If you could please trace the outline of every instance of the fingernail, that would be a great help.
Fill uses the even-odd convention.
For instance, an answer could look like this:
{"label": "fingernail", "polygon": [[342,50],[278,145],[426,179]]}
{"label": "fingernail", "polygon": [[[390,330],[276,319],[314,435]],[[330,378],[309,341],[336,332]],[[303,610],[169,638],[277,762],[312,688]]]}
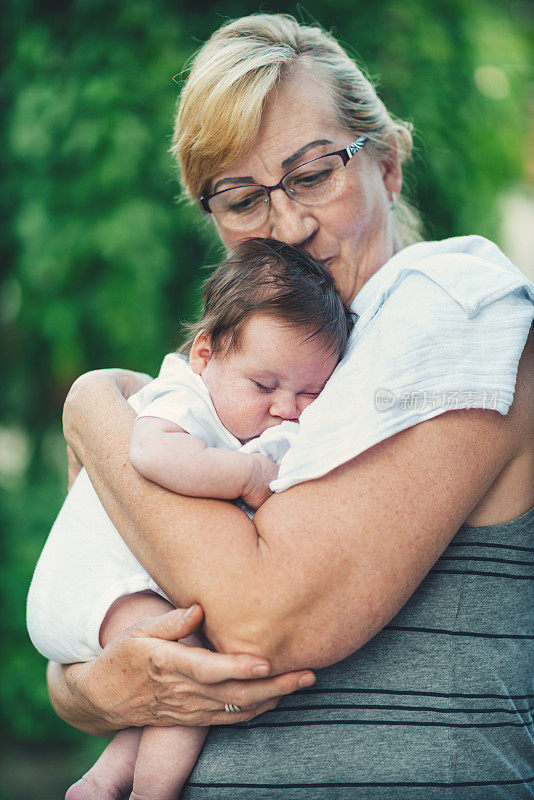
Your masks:
{"label": "fingernail", "polygon": [[184,619],[189,619],[193,614],[198,604],[194,603],[196,604],[191,605],[185,612],[184,615]]}
{"label": "fingernail", "polygon": [[267,665],[258,665],[253,668],[252,671],[253,674],[258,677],[264,677],[268,675],[269,673],[269,666]]}
{"label": "fingernail", "polygon": [[308,673],[300,677],[298,684],[299,688],[303,688],[308,687],[314,684],[316,680],[316,676],[312,673]]}

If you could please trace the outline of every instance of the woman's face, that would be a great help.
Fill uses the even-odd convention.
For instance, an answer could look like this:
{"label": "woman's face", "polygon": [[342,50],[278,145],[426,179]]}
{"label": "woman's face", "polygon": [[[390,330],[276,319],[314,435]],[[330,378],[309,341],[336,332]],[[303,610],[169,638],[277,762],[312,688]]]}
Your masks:
{"label": "woman's face", "polygon": [[[379,164],[364,148],[347,163],[344,189],[332,199],[320,205],[304,206],[288,198],[282,190],[272,192],[269,218],[261,226],[245,231],[228,230],[215,220],[221,240],[230,249],[239,241],[253,236],[272,237],[303,248],[323,262],[335,278],[338,289],[346,302],[350,302],[368,278],[399,248],[389,205],[392,192],[399,194],[401,186],[401,174],[397,153],[393,151],[388,164]],[[248,155],[214,176],[210,184],[210,192],[216,191],[221,180],[236,179],[236,184],[242,183],[243,177],[265,185],[274,185],[291,169],[316,157],[344,148],[358,137],[338,125],[327,88],[313,77],[308,70],[303,68],[273,91],[266,105],[258,138]]]}

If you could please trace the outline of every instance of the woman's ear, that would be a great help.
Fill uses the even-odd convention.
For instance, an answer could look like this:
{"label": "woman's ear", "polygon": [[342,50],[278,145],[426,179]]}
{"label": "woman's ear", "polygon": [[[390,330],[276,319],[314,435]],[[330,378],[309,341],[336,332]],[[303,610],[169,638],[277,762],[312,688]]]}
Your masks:
{"label": "woman's ear", "polygon": [[213,351],[211,337],[204,331],[200,331],[196,336],[191,347],[189,358],[191,368],[196,374],[201,375],[204,369],[207,365],[213,354]]}
{"label": "woman's ear", "polygon": [[400,195],[402,184],[402,171],[400,163],[399,153],[397,141],[395,139],[386,159],[381,164],[383,181],[389,197],[392,193],[397,196]]}

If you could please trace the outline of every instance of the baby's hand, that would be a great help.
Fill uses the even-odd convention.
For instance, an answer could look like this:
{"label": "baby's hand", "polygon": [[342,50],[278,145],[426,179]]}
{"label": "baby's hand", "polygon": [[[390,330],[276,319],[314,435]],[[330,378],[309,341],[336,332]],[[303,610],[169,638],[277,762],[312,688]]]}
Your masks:
{"label": "baby's hand", "polygon": [[278,473],[278,466],[267,457],[260,454],[252,454],[247,456],[251,461],[251,474],[249,479],[242,494],[243,501],[253,510],[257,510],[272,494],[269,488],[269,483],[277,477]]}

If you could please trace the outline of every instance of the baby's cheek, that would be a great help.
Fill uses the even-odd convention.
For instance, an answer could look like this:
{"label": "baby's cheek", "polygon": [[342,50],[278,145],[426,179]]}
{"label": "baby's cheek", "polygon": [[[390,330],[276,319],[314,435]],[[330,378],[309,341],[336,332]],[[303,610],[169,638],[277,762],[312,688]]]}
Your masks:
{"label": "baby's cheek", "polygon": [[228,398],[229,403],[225,403],[224,415],[220,413],[219,415],[226,428],[237,438],[242,439],[246,439],[255,434],[254,420],[251,419],[252,415],[251,407],[244,398],[236,395],[232,398]]}
{"label": "baby's cheek", "polygon": [[315,398],[307,397],[302,397],[304,398],[299,398],[298,406],[299,410],[299,416],[304,410],[306,408],[312,403]]}

